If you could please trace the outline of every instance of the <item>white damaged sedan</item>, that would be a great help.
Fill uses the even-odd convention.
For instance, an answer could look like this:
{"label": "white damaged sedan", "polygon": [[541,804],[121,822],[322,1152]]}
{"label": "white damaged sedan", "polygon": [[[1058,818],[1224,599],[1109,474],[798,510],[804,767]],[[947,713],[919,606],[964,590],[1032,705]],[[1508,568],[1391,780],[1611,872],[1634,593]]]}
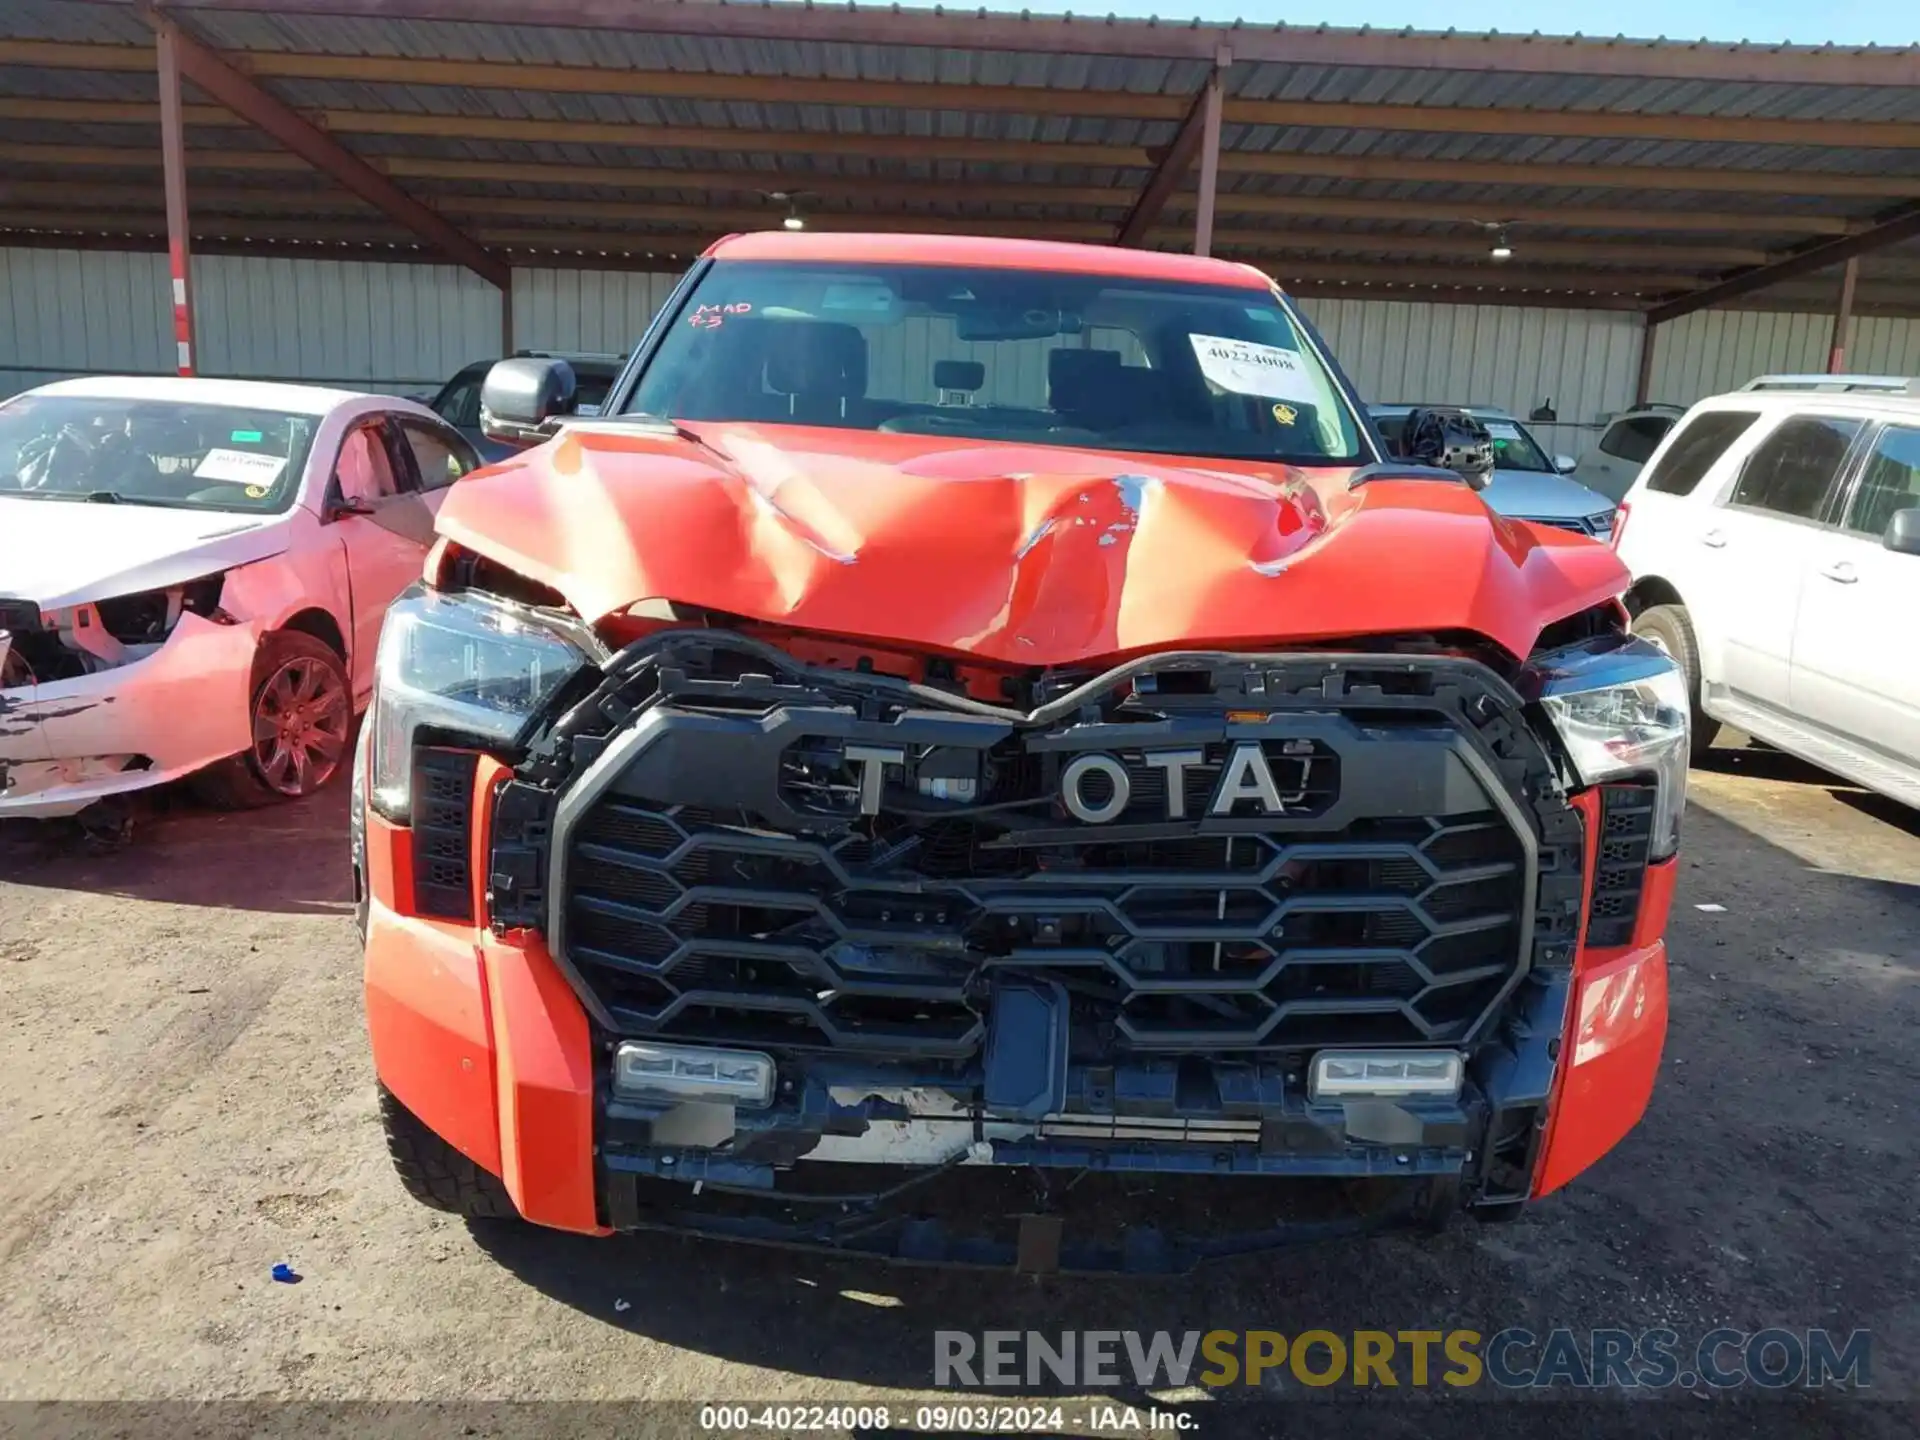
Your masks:
{"label": "white damaged sedan", "polygon": [[98,801],[191,775],[203,799],[228,808],[304,796],[339,770],[356,714],[369,698],[379,627],[392,598],[421,576],[443,488],[479,464],[469,443],[425,407],[403,399],[294,385],[208,379],[94,378],[45,385],[0,404],[0,818],[71,815]]}

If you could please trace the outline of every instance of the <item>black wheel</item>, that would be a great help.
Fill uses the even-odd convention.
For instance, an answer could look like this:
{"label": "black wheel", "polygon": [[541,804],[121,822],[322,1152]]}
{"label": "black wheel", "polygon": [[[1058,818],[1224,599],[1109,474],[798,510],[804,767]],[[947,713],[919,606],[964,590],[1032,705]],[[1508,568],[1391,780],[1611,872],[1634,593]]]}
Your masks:
{"label": "black wheel", "polygon": [[1687,683],[1692,713],[1690,760],[1696,765],[1705,758],[1718,734],[1721,725],[1701,709],[1702,682],[1696,642],[1685,606],[1664,604],[1648,607],[1633,622],[1634,632],[1667,654],[1680,670]]}
{"label": "black wheel", "polygon": [[348,680],[342,658],[323,642],[305,633],[286,631],[266,636],[256,653],[253,670],[250,749],[200,773],[191,784],[201,802],[218,809],[243,809],[304,797],[319,789],[339,771],[347,750],[353,716]]}
{"label": "black wheel", "polygon": [[502,1182],[439,1137],[383,1087],[379,1088],[380,1111],[389,1155],[402,1183],[413,1198],[430,1208],[472,1219],[518,1219],[518,1213]]}

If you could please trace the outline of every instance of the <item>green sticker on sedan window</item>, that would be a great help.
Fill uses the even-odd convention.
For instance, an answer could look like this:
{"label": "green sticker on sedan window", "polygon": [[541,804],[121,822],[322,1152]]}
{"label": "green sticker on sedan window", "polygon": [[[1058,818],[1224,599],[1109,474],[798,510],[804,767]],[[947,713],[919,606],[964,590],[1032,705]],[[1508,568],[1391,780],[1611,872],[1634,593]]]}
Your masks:
{"label": "green sticker on sedan window", "polygon": [[262,432],[254,430],[233,430],[230,435],[230,443],[259,443],[263,438]]}

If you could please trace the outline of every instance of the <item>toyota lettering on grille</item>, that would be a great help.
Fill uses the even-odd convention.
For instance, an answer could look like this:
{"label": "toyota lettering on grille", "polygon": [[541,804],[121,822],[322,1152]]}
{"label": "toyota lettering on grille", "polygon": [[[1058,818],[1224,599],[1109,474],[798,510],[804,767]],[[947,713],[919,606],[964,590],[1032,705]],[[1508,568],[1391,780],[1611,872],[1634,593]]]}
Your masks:
{"label": "toyota lettering on grille", "polygon": [[[1244,802],[1262,816],[1280,816],[1306,803],[1305,783],[1311,760],[1307,754],[1282,756],[1286,765],[1298,767],[1290,775],[1298,788],[1283,791],[1267,752],[1259,742],[1243,741],[1231,745],[1204,806],[1207,817],[1228,817]],[[1073,817],[1087,824],[1106,824],[1120,817],[1133,801],[1134,780],[1121,756],[1092,751],[1077,756],[1063,767],[1060,780],[1062,804]],[[1208,755],[1198,747],[1139,752],[1136,764],[1163,772],[1166,819],[1188,819],[1187,771],[1208,765]],[[908,755],[901,747],[851,744],[843,751],[847,761],[858,769],[860,813],[871,815],[880,813],[887,767],[905,764]]]}
{"label": "toyota lettering on grille", "polygon": [[[1231,746],[1207,802],[1206,813],[1215,817],[1230,816],[1241,802],[1251,803],[1261,815],[1281,815],[1304,798],[1300,793],[1283,794],[1263,747],[1258,742],[1244,741]],[[1124,814],[1132,799],[1132,779],[1125,764],[1114,755],[1097,752],[1079,755],[1065,766],[1061,775],[1062,802],[1070,814],[1087,824],[1105,824]],[[1186,771],[1206,763],[1205,753],[1197,749],[1145,751],[1140,758],[1147,767],[1164,771],[1167,819],[1187,818]]]}

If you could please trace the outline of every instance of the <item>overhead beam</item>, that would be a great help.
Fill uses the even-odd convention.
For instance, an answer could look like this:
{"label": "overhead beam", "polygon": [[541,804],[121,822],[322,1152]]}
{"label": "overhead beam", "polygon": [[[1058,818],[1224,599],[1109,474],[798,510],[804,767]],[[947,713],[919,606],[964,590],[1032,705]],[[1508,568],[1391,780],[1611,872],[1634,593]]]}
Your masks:
{"label": "overhead beam", "polygon": [[[911,202],[1068,206],[1118,210],[1127,204],[1126,192],[1110,186],[1060,186],[1034,183],[902,179],[884,175],[848,176],[789,170],[701,171],[519,162],[470,161],[413,156],[377,156],[367,163],[396,178],[515,183],[744,194],[800,186],[817,195]],[[1842,235],[1861,226],[1844,216],[1651,208],[1612,210],[1592,207],[1501,206],[1499,218],[1530,227],[1728,233],[1743,235]],[[1428,224],[1479,224],[1486,219],[1488,205],[1328,196],[1297,196],[1224,191],[1217,198],[1217,214],[1396,220]],[[151,169],[157,158],[150,150],[0,142],[0,160],[55,167]],[[196,168],[273,172],[307,169],[303,162],[278,151],[194,151]],[[1193,213],[1196,196],[1177,192],[1166,205],[1170,214]]]}
{"label": "overhead beam", "polygon": [[[334,55],[284,51],[228,51],[233,66],[257,80],[287,79],[754,103],[768,102],[938,111],[1179,121],[1189,105],[1182,96],[1109,90],[776,76],[397,56]],[[1469,134],[1753,143],[1836,148],[1920,148],[1920,122],[1811,120],[1673,113],[1646,114],[1498,107],[1249,99],[1225,98],[1222,119],[1231,124]],[[0,65],[145,73],[148,58],[141,47],[0,39]]]}
{"label": "overhead beam", "polygon": [[[441,213],[456,217],[498,217],[557,224],[561,222],[671,224],[695,225],[710,233],[769,224],[783,213],[775,206],[727,208],[711,205],[448,194],[436,197]],[[1488,255],[1485,237],[1228,227],[1212,232],[1215,248],[1273,254],[1289,252],[1410,255],[1477,260]],[[816,210],[809,218],[814,229],[920,231],[1093,240],[1108,240],[1111,227],[1097,220],[1035,219],[1003,216]],[[1522,262],[1713,269],[1765,261],[1767,252],[1743,247],[1560,242],[1528,238],[1519,243]],[[365,204],[352,195],[197,187],[192,192],[197,212],[212,216],[293,217],[321,212],[360,214]],[[20,182],[0,176],[0,204],[41,205],[69,213],[154,211],[161,203],[161,196],[146,186],[89,186],[82,190],[57,182]],[[1135,242],[1167,248],[1185,245],[1190,235],[1182,226],[1161,224]]]}
{"label": "overhead beam", "polygon": [[[1150,173],[1114,236],[1114,243],[1124,246],[1140,246],[1159,220],[1172,196],[1185,182],[1202,150],[1211,142],[1216,175],[1217,171],[1220,121],[1220,76],[1224,57],[1218,57],[1206,83],[1192,99],[1174,137]],[[1199,203],[1200,223],[1211,232],[1210,194]]]}
{"label": "overhead beam", "polygon": [[[541,25],[647,33],[982,50],[1206,60],[1228,45],[1241,60],[1428,71],[1511,72],[1833,85],[1910,86],[1920,47],[1850,49],[1432,33],[1105,20],[992,12],[731,4],[684,0],[668,5],[635,5],[629,0],[275,0],[276,12],[516,26]],[[259,9],[260,0],[169,0],[181,12]]]}
{"label": "overhead beam", "polygon": [[[539,120],[504,117],[329,109],[313,117],[323,136],[353,134],[402,135],[449,139],[687,149],[732,154],[817,154],[828,144],[838,153],[897,159],[1026,164],[1060,164],[1153,171],[1166,151],[1136,146],[973,139],[968,137],[774,131],[727,127],[674,127],[598,121]],[[1220,155],[1222,172],[1420,183],[1461,183],[1578,189],[1601,188],[1908,199],[1920,188],[1920,180],[1902,175],[1761,169],[1699,169],[1677,166],[1486,162],[1227,150]],[[146,102],[0,99],[0,117],[65,123],[150,124],[158,121],[157,107]],[[186,106],[188,125],[220,126],[240,123],[217,106]],[[249,86],[291,117],[298,115]]]}
{"label": "overhead beam", "polygon": [[183,32],[171,21],[143,8],[141,13],[158,35],[169,37],[181,74],[237,116],[251,124],[351,192],[357,194],[429,244],[503,290],[511,285],[510,271],[430,207],[421,203],[300,115],[232,68],[220,56]]}
{"label": "overhead beam", "polygon": [[[1239,256],[1283,280],[1353,283],[1438,285],[1494,291],[1531,290],[1579,294],[1659,294],[1689,282],[1689,276],[1667,272],[1610,271],[1582,268],[1560,270],[1361,262],[1276,256],[1250,252]],[[662,233],[628,228],[606,231],[520,226],[480,227],[473,238],[490,247],[626,253],[653,249],[697,254],[724,226],[710,221],[691,233]],[[280,216],[227,217],[195,214],[194,236],[306,239],[389,245],[401,234],[366,220],[318,220]],[[165,234],[165,216],[75,212],[7,212],[6,226],[48,232],[97,232]],[[980,234],[978,227],[963,223],[946,228]],[[1002,233],[1033,235],[1031,226],[1019,231],[1007,226]],[[756,217],[763,228],[772,226],[774,215]]]}
{"label": "overhead beam", "polygon": [[1741,272],[1719,282],[1672,299],[1650,311],[1650,318],[1660,323],[1830,267],[1920,237],[1920,204],[1913,204],[1881,218],[1878,223],[1855,234],[1803,247],[1790,255]]}

